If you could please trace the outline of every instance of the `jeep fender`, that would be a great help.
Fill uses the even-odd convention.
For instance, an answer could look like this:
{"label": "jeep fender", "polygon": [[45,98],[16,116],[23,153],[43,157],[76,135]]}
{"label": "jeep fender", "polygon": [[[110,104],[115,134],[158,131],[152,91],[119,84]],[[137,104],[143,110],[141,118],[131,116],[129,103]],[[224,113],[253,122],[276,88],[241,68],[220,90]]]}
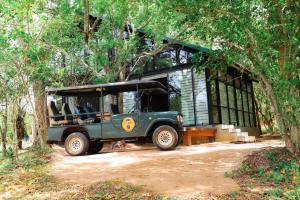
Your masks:
{"label": "jeep fender", "polygon": [[167,118],[162,118],[154,120],[153,120],[149,125],[146,130],[145,133],[145,137],[152,133],[154,130],[156,128],[161,125],[169,125],[173,126],[176,130],[176,131],[180,131],[178,129],[179,127],[178,122],[175,120]]}
{"label": "jeep fender", "polygon": [[69,135],[74,132],[79,132],[83,134],[89,139],[90,139],[88,132],[88,131],[85,127],[81,126],[78,126],[74,127],[69,127],[64,130],[62,135],[61,140],[62,141],[64,142],[68,135]]}

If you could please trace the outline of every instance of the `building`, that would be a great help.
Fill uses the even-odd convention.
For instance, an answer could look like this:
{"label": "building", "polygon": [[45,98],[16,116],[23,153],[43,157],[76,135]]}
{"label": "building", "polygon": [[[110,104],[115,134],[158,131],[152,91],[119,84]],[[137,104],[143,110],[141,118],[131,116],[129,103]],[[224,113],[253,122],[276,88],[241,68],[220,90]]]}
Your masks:
{"label": "building", "polygon": [[[246,131],[251,135],[257,135],[261,132],[257,128],[254,98],[253,84],[253,80],[248,73],[243,70],[237,65],[227,67],[227,70],[217,71],[215,69],[200,67],[202,65],[200,62],[196,68],[192,58],[194,53],[201,53],[207,58],[208,49],[199,46],[189,45],[179,42],[175,42],[166,50],[165,50],[151,60],[146,63],[142,70],[131,76],[131,79],[149,79],[159,81],[165,85],[168,90],[168,95],[160,95],[142,98],[142,111],[146,106],[148,110],[150,104],[151,111],[155,111],[174,110],[179,112],[183,115],[185,127],[209,127],[221,124],[233,125],[240,128],[242,131]],[[166,38],[164,42],[169,42]],[[151,102],[148,101],[151,97]]]}

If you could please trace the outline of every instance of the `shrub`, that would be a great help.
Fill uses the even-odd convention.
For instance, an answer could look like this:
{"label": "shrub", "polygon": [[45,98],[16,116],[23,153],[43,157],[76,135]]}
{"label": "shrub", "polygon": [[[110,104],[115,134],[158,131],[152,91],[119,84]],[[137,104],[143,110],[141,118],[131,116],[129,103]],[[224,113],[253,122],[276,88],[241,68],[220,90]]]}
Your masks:
{"label": "shrub", "polygon": [[[300,200],[300,163],[299,158],[292,154],[284,148],[270,148],[257,151],[248,156],[246,160],[242,162],[241,166],[238,170],[234,170],[230,172],[225,173],[225,177],[231,177],[237,180],[242,187],[247,189],[245,193],[251,193],[250,188],[253,186],[265,186],[267,188],[271,187],[273,189],[266,190],[264,194],[260,194],[256,193],[261,199],[279,199]],[[249,187],[249,182],[251,184]]]}
{"label": "shrub", "polygon": [[250,167],[247,162],[243,162],[240,169],[242,173],[246,173],[250,171]]}

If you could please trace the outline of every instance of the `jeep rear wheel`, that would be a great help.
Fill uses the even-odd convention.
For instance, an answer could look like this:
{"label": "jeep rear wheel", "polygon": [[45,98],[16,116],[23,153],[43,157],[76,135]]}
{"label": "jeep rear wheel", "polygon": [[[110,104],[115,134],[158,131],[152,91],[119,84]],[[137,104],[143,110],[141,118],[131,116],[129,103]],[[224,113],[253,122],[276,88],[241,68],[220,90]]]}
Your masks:
{"label": "jeep rear wheel", "polygon": [[87,137],[83,134],[79,132],[75,132],[75,133],[70,134],[65,141],[65,149],[67,153],[73,156],[81,155],[85,153],[88,149],[89,147],[89,143]]}
{"label": "jeep rear wheel", "polygon": [[90,143],[89,148],[87,152],[90,154],[95,154],[99,152],[103,147],[103,143],[101,142],[92,142],[94,143]]}
{"label": "jeep rear wheel", "polygon": [[163,150],[170,150],[175,148],[178,144],[178,134],[176,130],[172,127],[167,125],[162,125],[155,129],[155,130],[153,133],[152,139],[154,144],[160,149]]}

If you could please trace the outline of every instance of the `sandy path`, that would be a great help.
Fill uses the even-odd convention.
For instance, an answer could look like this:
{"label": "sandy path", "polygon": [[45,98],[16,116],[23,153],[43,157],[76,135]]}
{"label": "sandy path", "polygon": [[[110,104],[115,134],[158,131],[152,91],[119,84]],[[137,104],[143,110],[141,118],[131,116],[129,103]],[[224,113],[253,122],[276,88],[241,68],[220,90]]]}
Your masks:
{"label": "sandy path", "polygon": [[236,167],[242,161],[244,156],[259,148],[270,146],[283,146],[283,143],[278,140],[265,140],[267,141],[249,144],[237,144],[213,143],[190,146],[191,147],[182,146],[173,151],[160,151],[152,146],[137,146],[130,144],[130,151],[120,152],[105,152],[94,155],[75,157],[68,156],[62,148],[55,147],[55,151],[52,168],[50,169],[51,173],[63,181],[75,183],[87,184],[103,180],[119,179],[137,185],[144,185],[147,190],[168,195],[175,195],[182,198],[201,197],[206,197],[209,193],[218,194],[238,190],[238,186],[232,179],[224,177],[224,173]]}

